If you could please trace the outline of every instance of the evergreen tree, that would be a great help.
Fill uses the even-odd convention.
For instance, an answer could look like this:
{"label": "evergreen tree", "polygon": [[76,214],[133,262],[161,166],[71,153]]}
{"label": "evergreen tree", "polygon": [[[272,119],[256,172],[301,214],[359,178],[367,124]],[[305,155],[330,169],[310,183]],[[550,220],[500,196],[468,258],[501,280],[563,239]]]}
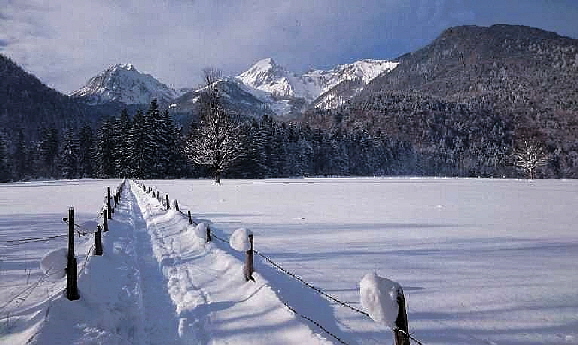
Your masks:
{"label": "evergreen tree", "polygon": [[60,174],[63,178],[70,179],[77,178],[80,176],[79,171],[79,151],[80,151],[78,139],[77,140],[76,135],[72,129],[68,129],[64,134],[60,151],[59,163],[60,167]]}
{"label": "evergreen tree", "polygon": [[266,137],[261,129],[260,123],[256,119],[252,119],[251,124],[247,123],[242,126],[241,130],[244,134],[244,141],[245,153],[242,159],[237,166],[236,172],[239,177],[244,178],[264,178],[268,176],[269,168],[266,164],[265,150],[264,146],[266,141]]}
{"label": "evergreen tree", "polygon": [[56,128],[46,128],[41,131],[41,139],[38,146],[38,155],[36,164],[37,166],[37,172],[40,177],[51,178],[59,178],[57,161],[59,150],[59,134]]}
{"label": "evergreen tree", "polygon": [[7,148],[7,144],[4,138],[4,135],[0,134],[0,183],[8,182],[11,180],[11,176],[9,164]]}
{"label": "evergreen tree", "polygon": [[144,137],[145,137],[144,144],[142,148],[144,156],[147,158],[147,162],[144,166],[144,173],[143,177],[148,179],[153,178],[161,178],[161,172],[163,168],[160,156],[163,149],[159,147],[161,134],[163,127],[161,119],[161,113],[156,99],[153,99],[148,110],[145,114],[144,119],[145,128]]}
{"label": "evergreen tree", "polygon": [[17,136],[15,146],[11,161],[13,162],[13,175],[16,180],[22,180],[29,176],[30,177],[31,159],[22,128],[19,128]]}
{"label": "evergreen tree", "polygon": [[85,126],[81,128],[79,136],[79,150],[78,155],[79,163],[79,177],[84,178],[95,177],[95,173],[94,168],[95,168],[94,159],[95,148],[94,147],[94,136],[92,128],[89,126]]}
{"label": "evergreen tree", "polygon": [[134,116],[128,140],[129,151],[131,155],[129,160],[130,164],[128,171],[128,176],[139,178],[145,178],[146,171],[145,170],[148,163],[148,158],[144,149],[147,138],[146,133],[147,129],[145,121],[145,114],[139,109]]}
{"label": "evergreen tree", "polygon": [[182,161],[180,158],[180,150],[178,146],[179,140],[179,133],[173,122],[173,121],[167,109],[161,113],[159,124],[159,131],[158,142],[159,142],[157,155],[159,160],[159,173],[164,178],[174,178],[180,175],[179,172],[180,168],[178,166]]}
{"label": "evergreen tree", "polygon": [[111,178],[116,177],[116,162],[114,142],[114,138],[113,121],[110,119],[105,119],[98,131],[96,145],[96,163],[97,161],[96,172],[97,176],[101,178]]}
{"label": "evergreen tree", "polygon": [[123,177],[131,176],[131,165],[133,150],[132,152],[130,138],[132,130],[132,122],[126,108],[121,111],[120,117],[114,122],[114,138],[116,152],[115,165],[118,176]]}

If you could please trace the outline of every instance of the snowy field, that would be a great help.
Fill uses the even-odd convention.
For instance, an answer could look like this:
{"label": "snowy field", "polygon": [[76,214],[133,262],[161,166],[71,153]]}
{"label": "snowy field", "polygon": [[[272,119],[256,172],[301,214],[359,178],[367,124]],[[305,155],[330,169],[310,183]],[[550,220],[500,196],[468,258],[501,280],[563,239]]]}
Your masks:
{"label": "snowy field", "polygon": [[[219,186],[207,180],[142,181],[177,200],[183,211],[190,210],[196,221],[210,222],[215,233],[224,238],[242,226],[255,233],[255,249],[310,283],[351,306],[360,309],[359,282],[365,274],[373,272],[401,283],[406,295],[410,332],[424,344],[578,344],[578,180],[523,180],[366,178],[360,179],[226,180]],[[126,191],[105,240],[105,256],[91,259],[79,279],[81,301],[69,302],[60,296],[65,281],[52,277],[45,279],[37,263],[47,251],[66,245],[66,238],[15,245],[10,240],[59,235],[67,230],[62,220],[71,204],[77,209],[77,222],[96,218],[108,186],[115,188],[121,181],[88,180],[7,184],[0,186],[0,344],[25,344],[32,336],[32,343],[133,344],[340,344],[337,340],[311,322],[290,312],[283,302],[320,325],[347,344],[391,344],[391,331],[361,314],[326,299],[294,279],[278,271],[260,257],[255,258],[255,282],[245,283],[242,277],[242,255],[219,241],[207,246],[198,239],[184,217],[173,211],[166,212],[159,203],[141,190]],[[77,239],[77,254],[81,268],[92,239]]]}

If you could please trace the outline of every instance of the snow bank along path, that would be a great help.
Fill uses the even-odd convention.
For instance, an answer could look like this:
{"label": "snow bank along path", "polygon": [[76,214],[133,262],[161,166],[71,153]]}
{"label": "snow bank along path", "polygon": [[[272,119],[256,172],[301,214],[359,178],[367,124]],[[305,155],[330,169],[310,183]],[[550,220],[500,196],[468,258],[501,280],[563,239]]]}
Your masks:
{"label": "snow bank along path", "polygon": [[244,282],[242,261],[232,252],[211,243],[206,243],[195,235],[194,229],[178,211],[167,210],[155,199],[146,194],[133,182],[125,189],[113,219],[109,224],[110,231],[104,236],[104,256],[91,258],[79,280],[80,300],[71,302],[62,297],[53,302],[41,327],[31,343],[41,344],[331,344],[300,321],[285,307],[261,275],[254,273],[255,282]]}

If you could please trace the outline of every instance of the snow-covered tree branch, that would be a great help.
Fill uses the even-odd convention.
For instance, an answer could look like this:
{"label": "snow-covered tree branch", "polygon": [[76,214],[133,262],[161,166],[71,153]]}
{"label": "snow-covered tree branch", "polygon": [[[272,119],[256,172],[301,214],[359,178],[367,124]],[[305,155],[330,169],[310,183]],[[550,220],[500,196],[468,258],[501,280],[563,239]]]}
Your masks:
{"label": "snow-covered tree branch", "polygon": [[242,148],[241,131],[239,125],[233,120],[223,104],[219,87],[219,83],[221,74],[218,70],[212,69],[203,69],[205,86],[199,99],[200,119],[200,124],[193,124],[193,128],[186,146],[186,151],[189,158],[193,163],[209,167],[212,171],[215,178],[215,182],[220,183],[221,176],[241,157],[243,152]]}
{"label": "snow-covered tree branch", "polygon": [[525,140],[522,145],[521,145],[514,151],[513,155],[515,162],[515,166],[521,170],[527,173],[528,178],[533,179],[535,176],[535,172],[537,168],[541,167],[546,165],[548,161],[548,157],[541,146],[536,143]]}

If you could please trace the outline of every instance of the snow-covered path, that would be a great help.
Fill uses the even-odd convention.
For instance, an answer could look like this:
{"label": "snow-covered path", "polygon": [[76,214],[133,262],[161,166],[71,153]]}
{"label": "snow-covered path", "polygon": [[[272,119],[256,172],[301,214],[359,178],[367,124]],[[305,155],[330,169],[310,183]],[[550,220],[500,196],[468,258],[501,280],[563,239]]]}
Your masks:
{"label": "snow-covered path", "polygon": [[282,303],[266,281],[258,274],[254,274],[255,282],[245,282],[241,257],[212,243],[207,244],[195,234],[194,229],[180,213],[172,210],[167,211],[157,200],[152,198],[132,182],[124,192],[113,219],[109,224],[110,230],[104,237],[104,255],[91,257],[79,279],[80,300],[71,302],[62,297],[52,302],[44,322],[32,342],[38,344],[306,344],[331,344],[302,323]]}

